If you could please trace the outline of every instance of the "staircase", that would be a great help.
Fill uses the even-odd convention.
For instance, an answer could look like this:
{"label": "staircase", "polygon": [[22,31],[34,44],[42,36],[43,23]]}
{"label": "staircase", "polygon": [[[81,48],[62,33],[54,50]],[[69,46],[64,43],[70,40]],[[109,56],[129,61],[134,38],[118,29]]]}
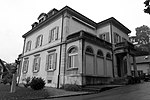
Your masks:
{"label": "staircase", "polygon": [[100,92],[111,89],[113,88],[123,86],[121,85],[89,85],[82,88],[83,92],[84,91],[96,92]]}

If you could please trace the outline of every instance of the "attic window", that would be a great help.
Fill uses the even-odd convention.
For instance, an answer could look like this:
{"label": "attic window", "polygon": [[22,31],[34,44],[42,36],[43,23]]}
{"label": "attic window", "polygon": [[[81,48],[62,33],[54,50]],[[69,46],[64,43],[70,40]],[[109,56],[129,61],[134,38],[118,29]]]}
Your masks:
{"label": "attic window", "polygon": [[31,25],[33,29],[35,27],[38,25],[38,22],[35,22]]}
{"label": "attic window", "polygon": [[46,21],[47,14],[45,13],[41,13],[38,18],[39,22],[40,23],[44,21],[45,19]]}

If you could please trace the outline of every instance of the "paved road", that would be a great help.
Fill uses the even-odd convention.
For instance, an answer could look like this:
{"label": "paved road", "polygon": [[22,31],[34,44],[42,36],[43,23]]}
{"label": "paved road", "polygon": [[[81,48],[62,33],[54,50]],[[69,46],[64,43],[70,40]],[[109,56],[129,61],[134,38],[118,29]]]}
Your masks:
{"label": "paved road", "polygon": [[105,91],[97,94],[86,95],[78,96],[67,97],[59,98],[55,98],[51,100],[150,100],[150,82],[147,82],[145,83],[133,85],[130,85],[117,88],[110,90]]}

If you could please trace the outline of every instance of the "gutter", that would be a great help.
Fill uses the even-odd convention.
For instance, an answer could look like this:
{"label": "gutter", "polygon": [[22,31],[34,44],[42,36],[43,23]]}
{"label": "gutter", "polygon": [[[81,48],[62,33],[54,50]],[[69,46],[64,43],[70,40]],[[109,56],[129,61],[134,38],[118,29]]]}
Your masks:
{"label": "gutter", "polygon": [[113,77],[115,77],[114,71],[115,73],[114,68],[114,46],[113,41],[114,43],[113,38],[112,25],[112,21],[110,24],[110,30],[111,36],[112,48],[112,69]]}
{"label": "gutter", "polygon": [[[62,44],[61,44],[60,45],[60,57],[59,64],[58,77],[57,84],[57,88],[59,88],[60,78],[60,74],[61,62],[61,57],[62,53],[61,55]],[[62,23],[61,36],[61,43],[62,43],[63,37],[63,29],[64,17],[64,13],[62,16]]]}

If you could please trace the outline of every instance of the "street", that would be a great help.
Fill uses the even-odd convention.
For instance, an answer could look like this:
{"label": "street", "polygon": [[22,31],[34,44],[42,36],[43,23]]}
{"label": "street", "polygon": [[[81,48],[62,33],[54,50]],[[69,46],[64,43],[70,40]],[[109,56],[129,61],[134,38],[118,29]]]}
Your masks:
{"label": "street", "polygon": [[[68,97],[58,98],[54,98],[51,100],[150,100],[150,82],[147,82],[139,84],[125,86],[117,88],[111,89],[113,90],[108,90],[100,93],[87,95],[77,96]],[[45,100],[49,100],[51,99],[47,99]]]}

